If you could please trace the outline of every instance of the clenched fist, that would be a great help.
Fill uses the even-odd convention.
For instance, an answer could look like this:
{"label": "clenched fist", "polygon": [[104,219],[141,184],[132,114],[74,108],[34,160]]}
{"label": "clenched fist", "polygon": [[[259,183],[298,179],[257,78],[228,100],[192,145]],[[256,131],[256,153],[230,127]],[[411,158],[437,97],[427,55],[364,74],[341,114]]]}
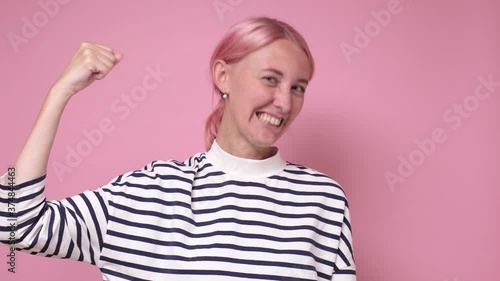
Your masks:
{"label": "clenched fist", "polygon": [[58,92],[63,93],[68,98],[87,87],[96,80],[103,79],[113,68],[116,64],[122,60],[123,54],[114,52],[112,48],[95,43],[87,42],[83,42],[69,63],[65,68],[62,74],[54,84],[53,86]]}

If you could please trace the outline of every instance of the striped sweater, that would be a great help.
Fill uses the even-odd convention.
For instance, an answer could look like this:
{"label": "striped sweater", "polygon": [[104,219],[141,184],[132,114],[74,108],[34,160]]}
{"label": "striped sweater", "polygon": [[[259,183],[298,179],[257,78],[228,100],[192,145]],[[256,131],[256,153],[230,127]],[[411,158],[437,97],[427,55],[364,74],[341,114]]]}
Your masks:
{"label": "striped sweater", "polygon": [[[273,156],[264,160],[254,160],[235,157],[225,152],[215,142],[209,151],[193,155],[183,162],[172,160],[151,162],[142,169],[129,172],[115,178],[108,184],[62,200],[45,200],[45,175],[14,187],[17,222],[15,248],[32,254],[72,259],[91,263],[100,269],[104,280],[189,280],[193,281],[290,280],[317,280],[354,281],[356,278],[348,204],[342,188],[331,178],[313,169],[281,160],[279,151]],[[9,187],[5,174],[0,181],[0,234],[0,242],[9,244],[10,227],[7,209]]]}

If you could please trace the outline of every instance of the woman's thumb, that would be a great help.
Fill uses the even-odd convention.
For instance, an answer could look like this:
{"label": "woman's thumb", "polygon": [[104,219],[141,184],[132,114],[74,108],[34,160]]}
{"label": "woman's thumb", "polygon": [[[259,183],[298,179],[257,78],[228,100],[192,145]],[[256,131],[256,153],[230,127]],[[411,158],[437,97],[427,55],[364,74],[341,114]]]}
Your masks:
{"label": "woman's thumb", "polygon": [[116,53],[114,54],[116,59],[117,59],[117,62],[119,62],[123,59],[124,55],[123,53]]}

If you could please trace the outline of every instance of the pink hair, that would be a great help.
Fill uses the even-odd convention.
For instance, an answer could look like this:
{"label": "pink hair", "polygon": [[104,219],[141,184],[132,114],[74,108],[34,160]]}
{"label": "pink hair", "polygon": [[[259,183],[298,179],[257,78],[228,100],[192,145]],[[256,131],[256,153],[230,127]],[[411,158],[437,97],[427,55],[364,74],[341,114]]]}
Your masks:
{"label": "pink hair", "polygon": [[[314,72],[314,63],[312,55],[305,40],[293,27],[288,24],[278,20],[265,17],[253,17],[242,21],[233,26],[229,30],[216,47],[212,55],[210,62],[210,67],[211,77],[213,77],[213,66],[216,61],[220,59],[229,64],[238,62],[251,53],[279,39],[286,39],[303,49],[309,59],[311,66],[311,79]],[[224,111],[225,102],[221,97],[223,94],[214,82],[213,85],[213,92],[219,96],[219,100],[215,108],[206,121],[205,140],[205,146],[208,151],[217,135]]]}

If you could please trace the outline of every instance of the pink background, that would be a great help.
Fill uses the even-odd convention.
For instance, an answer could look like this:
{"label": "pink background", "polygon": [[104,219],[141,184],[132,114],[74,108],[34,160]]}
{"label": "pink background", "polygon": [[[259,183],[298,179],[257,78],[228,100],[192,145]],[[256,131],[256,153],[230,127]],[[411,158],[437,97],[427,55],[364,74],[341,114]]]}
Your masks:
{"label": "pink background", "polygon": [[[286,160],[305,164],[330,175],[344,186],[351,207],[358,280],[404,281],[478,281],[496,280],[500,249],[498,170],[500,165],[499,126],[500,87],[495,87],[488,98],[479,100],[473,97],[480,76],[500,82],[498,49],[499,1],[446,1],[402,0],[389,23],[377,30],[370,12],[384,10],[396,0],[334,1],[207,0],[203,1],[71,1],[65,0],[44,24],[42,6],[36,1],[3,1],[0,7],[1,110],[0,115],[2,126],[0,170],[4,171],[13,164],[31,128],[47,92],[82,41],[87,40],[110,46],[125,54],[125,59],[105,80],[97,82],[74,98],[66,108],[49,163],[47,195],[49,199],[59,199],[98,187],[121,173],[138,168],[155,159],[184,159],[203,149],[203,126],[212,106],[208,63],[213,47],[231,25],[249,16],[262,15],[279,18],[295,26],[308,40],[317,64],[316,74],[309,87],[303,111],[290,132],[279,143]],[[18,253],[15,275],[7,271],[7,246],[0,247],[0,280],[101,280],[98,269],[90,265],[67,260],[44,258]],[[105,118],[112,122],[113,129],[75,166],[58,178],[52,166],[57,162],[66,165],[67,149],[74,149],[86,141],[83,131],[96,130]],[[146,67],[157,67],[170,74],[123,118],[111,105],[127,106],[118,101],[122,95],[129,95],[147,74]],[[22,37],[23,17],[33,23],[33,15],[39,15],[37,31],[16,48],[9,40],[9,32]],[[433,130],[442,130],[441,140],[426,156],[415,142],[431,138]],[[366,25],[372,28],[370,41],[366,46],[355,43],[356,28],[364,29]],[[398,172],[401,156],[417,162],[411,175]],[[340,49],[342,41],[360,49],[347,58]],[[467,119],[454,112],[454,104],[468,103]],[[391,186],[385,178],[386,172],[402,177]],[[213,4],[230,5],[228,10],[218,14]]]}

